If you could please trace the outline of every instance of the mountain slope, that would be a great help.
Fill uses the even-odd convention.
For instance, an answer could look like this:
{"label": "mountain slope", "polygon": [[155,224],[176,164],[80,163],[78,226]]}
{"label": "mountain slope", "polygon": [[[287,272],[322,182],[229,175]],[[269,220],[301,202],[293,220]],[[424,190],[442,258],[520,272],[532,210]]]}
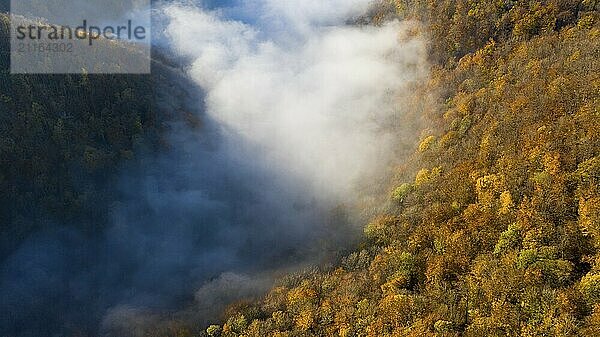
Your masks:
{"label": "mountain slope", "polygon": [[[560,336],[591,336],[600,331],[600,132],[600,46],[599,3],[592,1],[425,1],[396,1],[391,5],[400,17],[418,19],[426,24],[431,40],[431,56],[434,66],[430,83],[418,93],[424,99],[435,92],[439,102],[423,108],[431,123],[412,159],[400,168],[387,211],[365,227],[365,241],[361,249],[343,259],[337,266],[286,278],[261,301],[236,304],[228,311],[224,326],[211,326],[203,333],[212,336]],[[183,337],[195,329],[180,328]]]}
{"label": "mountain slope", "polygon": [[116,180],[121,166],[134,164],[142,153],[154,153],[160,149],[166,122],[183,116],[183,99],[190,84],[179,72],[177,68],[165,64],[165,58],[157,55],[153,62],[153,75],[11,75],[9,71],[10,54],[9,17],[0,13],[0,131],[0,221],[1,225],[0,257],[5,257],[29,234],[57,225],[74,226],[90,234],[100,232],[107,222],[107,209],[117,198]]}

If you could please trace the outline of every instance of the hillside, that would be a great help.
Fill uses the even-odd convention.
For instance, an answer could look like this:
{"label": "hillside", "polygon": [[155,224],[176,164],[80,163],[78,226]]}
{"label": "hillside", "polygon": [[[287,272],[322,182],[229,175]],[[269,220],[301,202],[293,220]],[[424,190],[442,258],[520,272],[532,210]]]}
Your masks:
{"label": "hillside", "polygon": [[156,153],[164,144],[162,138],[167,122],[182,117],[187,83],[176,67],[166,65],[164,56],[157,55],[153,62],[153,75],[9,75],[10,54],[9,19],[5,14],[0,14],[0,224],[0,257],[5,257],[31,233],[58,225],[73,226],[91,235],[102,231],[106,225],[109,205],[117,199],[119,191],[115,187],[119,169],[124,165],[134,165],[141,154]]}
{"label": "hillside", "polygon": [[430,121],[413,156],[398,171],[385,211],[366,226],[364,244],[333,267],[286,277],[262,301],[237,303],[227,312],[223,324],[209,327],[204,333],[195,327],[179,328],[177,336],[190,336],[200,333],[215,336],[593,336],[600,332],[600,77],[600,4],[596,1],[498,1],[388,0],[378,18],[394,16],[421,21],[430,39],[431,81],[416,93],[425,103],[433,93],[434,103],[426,104],[421,112]]}

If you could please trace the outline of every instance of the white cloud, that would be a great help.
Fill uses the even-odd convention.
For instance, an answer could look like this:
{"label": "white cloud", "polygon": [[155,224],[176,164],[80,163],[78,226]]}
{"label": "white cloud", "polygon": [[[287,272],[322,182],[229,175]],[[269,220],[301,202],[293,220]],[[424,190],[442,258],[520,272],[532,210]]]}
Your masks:
{"label": "white cloud", "polygon": [[176,49],[185,55],[194,57],[190,73],[207,93],[207,107],[209,115],[248,144],[260,150],[264,164],[313,185],[318,194],[334,191],[337,195],[346,194],[357,179],[365,178],[384,162],[397,135],[388,127],[402,110],[396,94],[408,84],[425,75],[425,48],[422,39],[399,41],[399,33],[409,28],[406,23],[392,22],[380,27],[359,27],[344,24],[345,18],[365,11],[370,2],[365,0],[297,1],[264,0],[253,7],[265,10],[254,15],[262,19],[271,17],[283,21],[288,29],[271,38],[264,25],[253,26],[224,18],[219,13],[171,6],[166,12],[172,21],[166,31]]}

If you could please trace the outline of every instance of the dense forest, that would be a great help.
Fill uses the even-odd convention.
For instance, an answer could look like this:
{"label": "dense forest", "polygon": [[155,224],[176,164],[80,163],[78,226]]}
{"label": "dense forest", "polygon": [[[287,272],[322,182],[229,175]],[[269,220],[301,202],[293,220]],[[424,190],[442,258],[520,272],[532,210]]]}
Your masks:
{"label": "dense forest", "polygon": [[600,331],[600,2],[592,0],[502,1],[397,0],[384,2],[371,21],[376,23],[396,17],[411,20],[428,36],[432,68],[430,80],[417,93],[422,101],[421,112],[429,121],[412,156],[399,167],[384,210],[365,227],[362,246],[332,267],[315,269],[283,278],[262,300],[235,303],[225,314],[224,321],[203,331],[197,326],[180,327],[174,321],[166,336],[442,336],[596,336]]}
{"label": "dense forest", "polygon": [[[395,169],[379,205],[355,213],[376,214],[366,225],[360,244],[333,263],[281,277],[265,296],[235,302],[208,328],[182,314],[156,318],[142,334],[149,337],[320,336],[600,336],[600,0],[380,0],[368,15],[348,24],[381,25],[390,19],[412,22],[411,34],[423,35],[428,42],[429,78],[415,89],[410,114],[427,120],[403,163]],[[111,207],[123,197],[119,187],[124,167],[133,167],[169,147],[168,130],[179,120],[194,130],[202,126],[202,118],[187,111],[191,82],[174,59],[155,48],[151,75],[10,75],[9,17],[0,13],[0,260],[11,255],[27,237],[53,228],[70,227],[93,238],[110,226]],[[90,330],[59,326],[64,336],[97,336]],[[44,325],[38,316],[7,317],[0,322],[19,325],[18,319],[31,319],[31,326]],[[181,285],[163,274],[154,283],[165,282],[165,288]],[[123,282],[120,268],[110,282]],[[0,10],[7,11],[8,1],[0,1]],[[42,304],[49,299],[32,299]]]}
{"label": "dense forest", "polygon": [[0,13],[0,224],[0,257],[6,256],[30,234],[60,224],[74,226],[91,235],[101,231],[107,222],[107,210],[112,202],[118,198],[118,191],[115,187],[119,169],[124,165],[134,165],[140,153],[155,153],[164,145],[162,139],[167,122],[184,116],[181,97],[186,95],[185,88],[188,84],[179,70],[160,55],[154,55],[153,75],[10,75],[10,25],[8,16]]}

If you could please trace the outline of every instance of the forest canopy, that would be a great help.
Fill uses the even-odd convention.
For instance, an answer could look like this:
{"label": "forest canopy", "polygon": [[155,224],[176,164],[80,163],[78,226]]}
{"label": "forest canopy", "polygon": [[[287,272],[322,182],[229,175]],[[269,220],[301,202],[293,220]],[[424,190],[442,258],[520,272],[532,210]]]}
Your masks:
{"label": "forest canopy", "polygon": [[[394,17],[421,22],[430,41],[431,80],[416,93],[424,103],[421,112],[429,121],[413,156],[397,169],[396,179],[390,187],[387,207],[365,227],[363,245],[331,267],[312,270],[282,279],[262,300],[242,302],[232,306],[221,323],[203,329],[183,324],[176,330],[183,336],[415,336],[594,336],[600,331],[600,129],[600,2],[591,0],[508,1],[385,0],[373,17],[375,24]],[[437,96],[433,103],[428,98],[433,92]]]}
{"label": "forest canopy", "polygon": [[[427,37],[430,77],[414,91],[414,114],[427,120],[405,161],[396,168],[376,215],[364,226],[361,244],[331,265],[284,276],[263,298],[235,302],[215,324],[207,327],[188,320],[175,319],[143,332],[148,337],[335,336],[596,336],[600,331],[600,0],[382,0],[369,16],[355,23],[379,25],[392,18],[415,23],[414,33]],[[9,17],[0,16],[0,258],[9,255],[27,236],[59,224],[73,227],[90,236],[104,231],[111,204],[120,197],[115,187],[121,167],[135,164],[143,154],[159,152],[165,146],[164,133],[170,120],[190,117],[167,98],[186,94],[179,70],[159,55],[153,59],[153,75],[9,75]],[[167,110],[156,101],[170,101]],[[0,1],[1,11],[9,1]],[[187,123],[200,124],[192,117]]]}
{"label": "forest canopy", "polygon": [[[6,256],[30,234],[59,224],[75,227],[90,234],[100,232],[105,227],[107,208],[119,196],[114,186],[120,168],[127,163],[133,164],[141,153],[157,152],[161,147],[166,122],[184,114],[176,109],[163,109],[158,101],[169,95],[173,97],[184,96],[187,83],[176,67],[172,66],[159,54],[155,55],[152,75],[62,75],[10,74],[10,24],[8,15],[0,14],[0,224],[0,257]],[[126,51],[120,49],[115,55]]]}

